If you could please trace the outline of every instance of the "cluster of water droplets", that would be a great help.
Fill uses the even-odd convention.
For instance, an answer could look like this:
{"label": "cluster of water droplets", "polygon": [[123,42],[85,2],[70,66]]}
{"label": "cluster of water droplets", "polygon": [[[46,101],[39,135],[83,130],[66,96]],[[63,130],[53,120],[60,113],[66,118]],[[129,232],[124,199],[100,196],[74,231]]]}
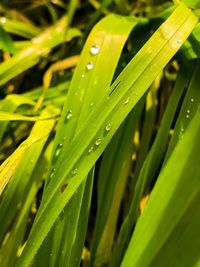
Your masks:
{"label": "cluster of water droplets", "polygon": [[[94,144],[89,147],[88,152],[90,154],[92,152],[101,145],[102,141],[102,138],[98,137],[94,142]],[[104,129],[106,133],[110,132],[111,128],[112,130],[112,125],[110,122],[106,124]]]}
{"label": "cluster of water droplets", "polygon": [[[190,119],[190,109],[187,109],[186,112],[186,119]],[[193,103],[194,103],[194,98],[190,98],[190,102]]]}
{"label": "cluster of water droplets", "polygon": [[66,118],[67,120],[71,119],[71,118],[73,114],[72,110],[69,110],[66,115]]}
{"label": "cluster of water droplets", "polygon": [[190,117],[190,111],[191,110],[187,109],[186,114],[186,118],[189,119]]}
{"label": "cluster of water droplets", "polygon": [[64,123],[66,123],[71,119],[73,115],[73,111],[71,109],[67,111],[69,112],[66,113],[65,119],[64,117]]}
{"label": "cluster of water droplets", "polygon": [[[186,115],[185,116],[187,120],[189,120],[191,116],[190,112],[191,114],[191,110],[188,108],[186,111]],[[182,139],[182,136],[185,130],[184,127],[181,127],[180,132],[181,130],[181,134],[182,134],[180,138]],[[190,98],[190,102],[193,103],[194,103],[195,99],[194,101],[194,98]]]}
{"label": "cluster of water droplets", "polygon": [[[98,54],[100,50],[100,46],[98,45],[93,45],[90,49],[91,56],[92,55],[94,56]],[[91,61],[87,63],[86,68],[88,71],[92,70],[94,66],[94,63]],[[84,74],[83,73],[81,77],[83,77]]]}
{"label": "cluster of water droplets", "polygon": [[71,175],[76,175],[78,171],[78,168],[74,168],[71,173],[73,174]]}
{"label": "cluster of water droplets", "polygon": [[92,146],[88,149],[88,153],[90,153],[94,151],[94,146]]}

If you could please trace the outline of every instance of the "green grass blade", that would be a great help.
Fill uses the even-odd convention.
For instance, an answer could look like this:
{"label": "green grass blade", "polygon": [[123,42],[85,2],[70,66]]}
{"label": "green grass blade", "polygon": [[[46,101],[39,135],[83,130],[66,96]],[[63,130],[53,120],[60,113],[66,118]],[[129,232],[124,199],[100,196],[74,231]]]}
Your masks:
{"label": "green grass blade", "polygon": [[0,49],[13,55],[17,52],[16,51],[14,44],[10,35],[6,32],[4,30],[1,26],[0,29],[0,37],[1,35],[0,44]]}
{"label": "green grass blade", "polygon": [[200,1],[198,0],[182,0],[182,2],[186,4],[188,6],[192,8],[200,8]]}
{"label": "green grass blade", "polygon": [[47,117],[42,117],[36,116],[38,117],[30,116],[26,116],[14,113],[12,113],[4,111],[0,111],[0,121],[33,121],[48,120],[57,116],[58,115],[55,115]]}
{"label": "green grass blade", "polygon": [[[24,155],[7,188],[0,205],[0,209],[1,239],[7,232],[7,238],[4,238],[0,251],[0,263],[2,267],[13,267],[17,259],[18,250],[23,243],[24,236],[27,229],[28,223],[28,216],[30,212],[30,208],[33,201],[38,190],[42,183],[43,174],[44,174],[46,166],[42,160],[43,155],[41,156],[42,151],[47,140],[47,137],[30,146],[30,148]],[[40,165],[42,161],[43,165]]]}
{"label": "green grass blade", "polygon": [[[154,34],[138,53],[130,62],[124,70],[118,77],[111,87],[110,92],[110,97],[105,96],[96,107],[90,116],[71,143],[66,151],[63,148],[63,152],[60,156],[60,164],[56,166],[54,173],[60,179],[52,179],[44,192],[43,199],[25,249],[16,266],[19,267],[26,267],[30,262],[61,211],[83,181],[84,178],[101,154],[122,122],[138,101],[142,97],[153,81],[164,67],[178,50],[183,42],[185,41],[197,22],[196,18],[188,8],[181,4],[176,9],[173,13]],[[105,127],[108,122],[112,125],[112,129],[105,135]],[[68,183],[67,190],[61,192],[62,185]],[[95,146],[95,150],[91,153],[87,153],[91,146]],[[68,123],[73,122],[73,116]]]}
{"label": "green grass blade", "polygon": [[114,236],[116,228],[119,211],[124,190],[130,169],[131,163],[131,156],[133,149],[133,135],[137,125],[144,103],[144,99],[137,104],[137,105],[117,132],[106,149],[103,156],[98,181],[98,193],[97,213],[96,217],[91,250],[90,262],[90,266],[94,266],[94,259],[95,261],[95,266],[100,266],[107,263],[112,249]]}
{"label": "green grass blade", "polygon": [[131,193],[132,196],[131,201],[129,212],[122,225],[120,231],[113,254],[111,259],[110,266],[114,267],[119,265],[129,242],[130,236],[137,219],[139,211],[139,206],[141,198],[145,194],[147,189],[155,177],[161,163],[163,159],[168,140],[169,132],[171,125],[173,121],[176,110],[184,89],[186,85],[188,77],[184,71],[180,71],[173,91],[162,120],[160,128],[157,134],[156,138],[150,151],[145,160],[138,177],[133,177],[136,181],[136,185],[131,189],[135,189]]}
{"label": "green grass blade", "polygon": [[131,240],[130,244],[123,261],[120,267],[159,266],[186,267],[195,266],[199,259],[199,251],[200,241],[197,234],[199,227],[200,217],[197,211],[199,209],[200,191],[199,173],[200,173],[199,156],[200,143],[198,142],[200,134],[200,112],[198,111],[191,122],[182,140],[177,145],[170,158],[163,169],[152,193],[148,204],[139,220]]}
{"label": "green grass blade", "polygon": [[[82,123],[87,119],[88,115],[94,107],[101,99],[105,94],[111,83],[118,60],[125,42],[131,30],[138,22],[133,18],[125,18],[115,15],[111,15],[100,21],[93,29],[86,42],[79,62],[72,80],[62,116],[58,127],[54,151],[61,144],[66,147],[70,144],[69,143]],[[86,232],[87,220],[86,211],[89,211],[88,207],[89,203],[81,203],[85,199],[90,200],[91,192],[92,180],[90,177],[90,182],[84,182],[70,201],[60,217],[61,222],[54,226],[60,229],[63,223],[63,236],[61,236],[60,245],[54,243],[51,249],[52,256],[49,265],[54,267],[54,261],[56,266],[76,266],[81,257],[81,243],[83,247]],[[69,109],[73,109],[72,116],[76,116],[73,121],[73,125],[64,123]],[[87,72],[82,76],[83,69],[87,63],[94,64],[95,68],[93,72]],[[59,232],[54,228],[54,234],[50,233],[49,242],[54,238],[58,244],[59,238],[55,236]],[[52,168],[55,168],[60,159],[53,157],[52,162]],[[56,260],[55,250],[62,250],[62,255],[58,255]],[[45,242],[44,253],[49,253],[46,248],[51,246]],[[46,256],[40,251],[38,255],[43,258]],[[102,76],[105,71],[104,79],[96,79]],[[41,262],[38,258],[35,262]],[[48,254],[45,259],[48,261]],[[85,217],[80,217],[82,213]],[[89,63],[85,60],[91,60]],[[84,213],[84,207],[87,208]],[[105,63],[109,61],[109,65]],[[107,56],[109,53],[109,59]],[[80,75],[82,79],[80,81]]]}
{"label": "green grass blade", "polygon": [[[0,102],[1,104],[0,110],[6,112],[14,113],[14,112],[18,110],[16,109],[22,105],[29,105],[34,106],[35,102],[27,97],[21,96],[22,95],[11,94],[13,95],[9,95]],[[0,142],[1,142],[7,127],[9,123],[9,121],[5,121],[0,123]]]}
{"label": "green grass blade", "polygon": [[[55,119],[50,119],[52,120],[42,121],[38,121],[34,126],[28,138],[22,143],[20,145],[13,153],[10,157],[9,157],[1,164],[0,169],[0,194],[2,193],[5,187],[8,183],[20,162],[24,154],[28,149],[31,145],[40,140],[47,137],[52,130],[53,127],[55,123]],[[42,112],[42,116],[47,114],[51,114],[55,112],[55,109],[49,108],[47,109],[49,110],[43,113]]]}
{"label": "green grass blade", "polygon": [[136,165],[134,171],[134,176],[132,180],[131,188],[131,192],[133,192],[136,181],[135,177],[139,177],[138,176],[139,173],[150,148],[150,144],[153,133],[156,116],[157,106],[156,108],[157,102],[157,89],[158,91],[160,77],[159,76],[153,84],[147,96],[146,103],[146,110],[145,115],[142,132],[140,141],[139,145],[139,149],[137,157]]}
{"label": "green grass blade", "polygon": [[33,37],[34,37],[40,33],[40,29],[37,27],[33,25],[29,24],[27,24],[23,22],[16,20],[12,20],[8,18],[4,17],[0,17],[0,24],[6,32],[14,34],[25,38],[29,39]]}
{"label": "green grass blade", "polygon": [[198,61],[197,63],[194,72],[194,73],[191,80],[183,103],[175,126],[174,133],[167,152],[164,163],[165,164],[167,160],[170,156],[176,145],[181,138],[190,123],[191,119],[195,114],[197,111],[200,104],[199,86],[200,79],[199,75],[200,69],[200,65]]}
{"label": "green grass blade", "polygon": [[[49,105],[53,105],[59,108],[63,107],[64,101],[65,103],[67,92],[68,94],[69,84],[70,84],[69,81],[65,81],[60,83],[55,86],[50,87],[45,93],[45,97],[43,103],[42,102],[42,107],[48,106]],[[38,86],[40,87],[35,88],[29,92],[24,93],[23,96],[27,98],[29,98],[33,101],[37,101],[38,99],[41,95],[41,93],[44,88],[43,86]]]}
{"label": "green grass blade", "polygon": [[38,63],[42,57],[48,55],[52,48],[66,41],[68,41],[75,37],[80,35],[80,31],[73,29],[68,29],[66,37],[64,29],[67,27],[67,18],[63,17],[54,25],[50,27],[40,34],[31,40],[32,44],[16,54],[15,56],[8,60],[0,64],[0,85],[4,84],[9,80]]}

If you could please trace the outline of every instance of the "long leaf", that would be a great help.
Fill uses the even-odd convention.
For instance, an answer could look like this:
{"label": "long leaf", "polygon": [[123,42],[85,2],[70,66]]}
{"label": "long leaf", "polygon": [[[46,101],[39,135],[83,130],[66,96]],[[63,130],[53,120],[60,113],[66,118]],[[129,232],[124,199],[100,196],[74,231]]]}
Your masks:
{"label": "long leaf", "polygon": [[[71,83],[67,99],[63,110],[62,119],[67,116],[77,114],[73,121],[73,125],[69,125],[65,123],[65,119],[59,122],[54,148],[55,152],[58,147],[63,146],[67,147],[69,143],[89,114],[94,107],[106,93],[109,87],[121,52],[125,42],[132,28],[138,23],[138,19],[130,18],[124,19],[124,17],[114,15],[110,15],[99,22],[93,29],[89,36],[82,52],[81,57]],[[87,221],[90,203],[82,203],[85,199],[90,200],[93,182],[93,177],[90,176],[86,184],[85,180],[74,196],[63,211],[53,230],[49,235],[49,242],[45,240],[44,247],[42,247],[34,264],[40,266],[42,261],[49,261],[49,266],[59,265],[60,266],[76,266],[80,260],[82,251],[81,244],[83,245],[86,233]],[[80,81],[80,77],[87,60],[90,58],[89,66],[95,65],[94,71],[86,73]],[[52,157],[52,169],[58,164],[61,158]],[[97,79],[105,70],[104,79]],[[73,105],[73,113],[67,112]],[[49,252],[52,256],[49,260],[48,256]],[[59,250],[63,253],[59,256]],[[62,153],[62,147],[59,152]],[[106,62],[110,63],[105,66]],[[109,53],[109,58],[106,57]],[[58,238],[58,231],[60,234]]]}
{"label": "long leaf", "polygon": [[147,267],[154,266],[191,267],[196,265],[200,258],[199,252],[200,240],[196,234],[199,230],[200,217],[198,212],[200,200],[200,175],[199,154],[200,144],[199,140],[200,132],[200,113],[199,109],[184,135],[182,140],[178,143],[170,158],[166,164],[159,177],[146,208],[138,222],[125,257],[120,267]]}

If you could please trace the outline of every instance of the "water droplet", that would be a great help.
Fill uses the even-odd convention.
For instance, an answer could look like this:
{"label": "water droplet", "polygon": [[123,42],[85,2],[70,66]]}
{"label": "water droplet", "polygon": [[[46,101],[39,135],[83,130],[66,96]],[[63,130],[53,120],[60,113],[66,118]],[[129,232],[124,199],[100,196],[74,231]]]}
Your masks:
{"label": "water droplet", "polygon": [[76,175],[78,171],[78,169],[76,168],[74,169],[73,169],[71,173],[73,174],[71,175]]}
{"label": "water droplet", "polygon": [[92,101],[90,104],[90,107],[93,107],[94,105],[94,103]]}
{"label": "water droplet", "polygon": [[124,102],[123,104],[126,105],[129,103],[129,96]]}
{"label": "water droplet", "polygon": [[94,149],[94,147],[92,146],[88,149],[88,153],[91,153]]}
{"label": "water droplet", "polygon": [[190,112],[189,108],[186,112],[189,114]]}
{"label": "water droplet", "polygon": [[6,18],[5,17],[1,17],[0,19],[1,23],[4,23],[2,24],[6,23]]}
{"label": "water droplet", "polygon": [[194,98],[190,98],[192,99],[189,101],[194,102]]}
{"label": "water droplet", "polygon": [[89,62],[86,66],[87,70],[92,70],[94,66],[94,63],[93,62]]}
{"label": "water droplet", "polygon": [[181,132],[183,133],[184,132],[184,128],[181,128]]}
{"label": "water droplet", "polygon": [[80,76],[83,78],[86,76],[83,74]]}
{"label": "water droplet", "polygon": [[100,50],[100,46],[98,45],[93,45],[90,50],[91,54],[93,55],[97,55],[98,54]]}
{"label": "water droplet", "polygon": [[100,145],[102,141],[101,138],[98,138],[97,140],[96,138],[95,145],[98,146]]}
{"label": "water droplet", "polygon": [[190,118],[189,114],[187,114],[186,117],[188,120]]}
{"label": "water droplet", "polygon": [[180,40],[179,38],[177,41],[178,44],[181,44],[182,42],[181,38]]}
{"label": "water droplet", "polygon": [[65,120],[66,121],[70,120],[73,114],[72,110],[69,110],[66,115]]}
{"label": "water droplet", "polygon": [[61,189],[61,193],[63,193],[67,187],[69,185],[66,184],[64,184],[62,185],[60,191]]}
{"label": "water droplet", "polygon": [[56,159],[60,154],[63,147],[63,145],[61,142],[59,145],[58,143],[55,153],[55,154]]}
{"label": "water droplet", "polygon": [[112,126],[109,122],[105,127],[105,130],[108,132],[111,130]]}
{"label": "water droplet", "polygon": [[54,167],[51,172],[50,177],[51,179],[54,175],[56,170]]}

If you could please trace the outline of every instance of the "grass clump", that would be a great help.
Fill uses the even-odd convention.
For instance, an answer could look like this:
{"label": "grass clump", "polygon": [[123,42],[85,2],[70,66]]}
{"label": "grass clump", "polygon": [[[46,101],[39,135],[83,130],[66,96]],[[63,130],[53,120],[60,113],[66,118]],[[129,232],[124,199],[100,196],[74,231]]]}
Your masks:
{"label": "grass clump", "polygon": [[200,243],[198,236],[200,219],[199,214],[200,171],[198,161],[200,127],[199,108],[200,94],[198,89],[199,79],[199,46],[198,1],[78,1],[71,0],[68,4],[63,1],[50,1],[12,2],[4,1],[1,5],[0,29],[1,37],[0,46],[1,52],[0,75],[1,98],[0,103],[0,154],[1,158],[0,175],[0,267],[35,267],[106,266],[111,267],[196,266],[200,256],[198,250]]}

